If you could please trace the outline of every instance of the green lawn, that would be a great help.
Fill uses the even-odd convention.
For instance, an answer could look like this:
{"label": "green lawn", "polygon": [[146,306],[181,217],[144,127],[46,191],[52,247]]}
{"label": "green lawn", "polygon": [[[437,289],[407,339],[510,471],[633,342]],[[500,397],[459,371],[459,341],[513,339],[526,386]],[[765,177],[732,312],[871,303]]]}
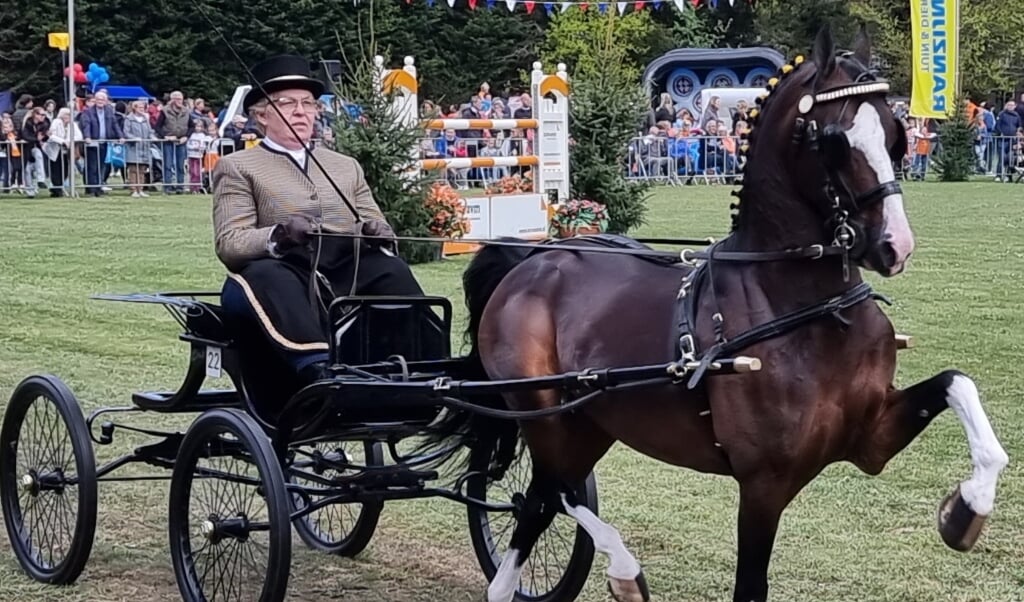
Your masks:
{"label": "green lawn", "polygon": [[[909,272],[892,280],[871,279],[896,302],[889,311],[899,331],[914,334],[918,347],[901,353],[900,385],[906,385],[953,366],[975,375],[996,431],[1012,459],[999,489],[996,512],[976,550],[964,555],[946,549],[934,528],[937,503],[971,469],[963,429],[948,411],[878,477],[867,477],[848,465],[832,466],[797,498],[783,519],[770,574],[773,600],[794,602],[857,601],[1011,602],[1024,599],[1024,473],[1016,460],[1024,445],[1020,360],[1024,355],[1024,187],[981,183],[951,185],[907,184],[908,209],[919,243]],[[42,371],[58,374],[75,391],[87,411],[103,404],[124,404],[133,390],[176,386],[188,348],[176,340],[177,327],[160,308],[90,301],[92,293],[219,288],[224,272],[212,253],[209,197],[131,199],[117,196],[99,201],[0,198],[0,407],[23,376]],[[602,516],[618,528],[642,564],[657,602],[731,601],[737,490],[732,480],[682,471],[650,460],[618,445],[598,467]],[[437,500],[390,504],[368,552],[353,562],[307,552],[296,537],[290,590],[293,600],[420,602],[482,600],[485,583],[473,560],[462,506]],[[99,527],[90,563],[76,586],[60,589],[37,585],[23,577],[4,536],[0,534],[0,600],[9,602],[177,599],[166,538],[167,486],[164,482],[101,486]],[[728,188],[700,186],[658,190],[651,202],[650,223],[638,235],[665,236],[719,235],[728,228]],[[415,268],[428,292],[451,296],[461,312],[460,277],[465,257]],[[604,601],[603,558],[599,558],[583,600]],[[97,452],[101,462],[142,441],[129,437]],[[186,425],[192,416],[152,417],[150,422]]]}

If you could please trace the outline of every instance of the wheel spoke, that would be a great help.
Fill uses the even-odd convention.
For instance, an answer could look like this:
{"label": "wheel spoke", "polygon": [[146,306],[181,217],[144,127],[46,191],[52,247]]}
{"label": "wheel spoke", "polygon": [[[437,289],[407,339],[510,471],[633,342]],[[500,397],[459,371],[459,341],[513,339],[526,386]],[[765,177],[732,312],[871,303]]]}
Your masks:
{"label": "wheel spoke", "polygon": [[[211,602],[218,600],[246,600],[258,598],[270,570],[270,531],[251,531],[240,540],[230,528],[224,531],[223,522],[244,520],[253,523],[269,524],[272,520],[264,491],[261,495],[262,477],[250,450],[238,451],[239,440],[226,432],[211,433],[207,444],[200,446],[195,468],[191,473],[191,488],[188,504],[188,538],[192,546],[190,579],[194,580],[193,588],[201,592]],[[208,521],[214,524],[214,533],[204,534],[199,528]]]}
{"label": "wheel spoke", "polygon": [[[77,525],[78,500],[77,484],[67,485],[68,478],[78,478],[74,467],[75,451],[71,431],[54,402],[42,395],[36,395],[25,409],[18,430],[20,440],[8,446],[15,459],[9,465],[14,468],[15,485],[18,489],[16,500],[20,513],[19,536],[30,559],[42,570],[53,570],[64,562],[71,549]],[[44,481],[51,487],[57,478],[61,479],[60,488],[29,491],[22,488],[21,478],[34,477],[38,489]]]}

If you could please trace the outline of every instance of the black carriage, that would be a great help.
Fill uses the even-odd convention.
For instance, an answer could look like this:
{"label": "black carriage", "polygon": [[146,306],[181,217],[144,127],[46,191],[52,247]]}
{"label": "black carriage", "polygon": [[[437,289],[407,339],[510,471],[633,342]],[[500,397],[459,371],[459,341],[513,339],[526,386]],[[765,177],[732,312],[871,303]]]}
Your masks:
{"label": "black carriage", "polygon": [[[187,372],[178,390],[136,392],[129,407],[103,407],[85,417],[71,390],[54,375],[33,375],[18,384],[7,408],[0,436],[0,492],[7,531],[17,559],[29,577],[49,584],[69,584],[79,578],[91,551],[96,523],[98,482],[136,479],[114,473],[121,466],[140,462],[171,471],[153,478],[170,479],[168,528],[173,565],[180,592],[186,601],[219,598],[272,601],[284,599],[289,577],[292,527],[307,546],[331,554],[354,557],[368,545],[386,501],[440,496],[466,504],[473,550],[487,579],[494,577],[530,478],[530,460],[520,443],[511,450],[483,437],[459,452],[469,468],[445,475],[442,453],[416,454],[410,442],[445,410],[444,396],[461,377],[465,359],[450,356],[451,304],[444,298],[339,297],[329,310],[334,335],[330,342],[334,378],[302,388],[271,348],[255,323],[240,323],[213,303],[215,293],[166,293],[99,297],[108,300],[159,304],[166,308],[184,329],[179,338],[190,346]],[[574,600],[589,575],[595,548],[586,533],[567,517],[549,529],[537,549],[548,548],[523,574],[516,600]],[[136,412],[199,414],[184,433],[128,426],[114,418]],[[92,445],[110,445],[122,429],[150,435],[152,442],[97,468]],[[579,486],[579,499],[597,512],[596,486],[592,475]],[[207,388],[210,377],[229,376],[232,389]]]}

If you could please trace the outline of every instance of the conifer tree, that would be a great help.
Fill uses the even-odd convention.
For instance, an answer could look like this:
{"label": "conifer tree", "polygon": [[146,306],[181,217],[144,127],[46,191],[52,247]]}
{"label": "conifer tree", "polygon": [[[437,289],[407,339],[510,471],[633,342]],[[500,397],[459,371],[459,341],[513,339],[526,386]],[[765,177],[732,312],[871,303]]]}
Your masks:
{"label": "conifer tree", "polygon": [[[975,129],[963,110],[955,110],[949,119],[939,126],[938,131],[941,148],[934,158],[940,177],[941,181],[952,182],[967,181],[976,164],[976,156],[974,150]],[[964,101],[961,97],[957,102],[957,107],[964,107]]]}

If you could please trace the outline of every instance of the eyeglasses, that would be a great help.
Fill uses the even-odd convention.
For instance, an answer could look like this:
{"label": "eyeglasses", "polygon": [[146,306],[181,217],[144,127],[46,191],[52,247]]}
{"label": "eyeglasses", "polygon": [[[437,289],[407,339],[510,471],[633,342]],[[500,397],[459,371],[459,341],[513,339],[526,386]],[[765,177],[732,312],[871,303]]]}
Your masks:
{"label": "eyeglasses", "polygon": [[271,100],[276,106],[284,112],[291,111],[293,113],[300,104],[305,112],[310,112],[316,110],[316,103],[315,99],[309,98],[301,100],[289,97],[279,97],[271,99]]}

